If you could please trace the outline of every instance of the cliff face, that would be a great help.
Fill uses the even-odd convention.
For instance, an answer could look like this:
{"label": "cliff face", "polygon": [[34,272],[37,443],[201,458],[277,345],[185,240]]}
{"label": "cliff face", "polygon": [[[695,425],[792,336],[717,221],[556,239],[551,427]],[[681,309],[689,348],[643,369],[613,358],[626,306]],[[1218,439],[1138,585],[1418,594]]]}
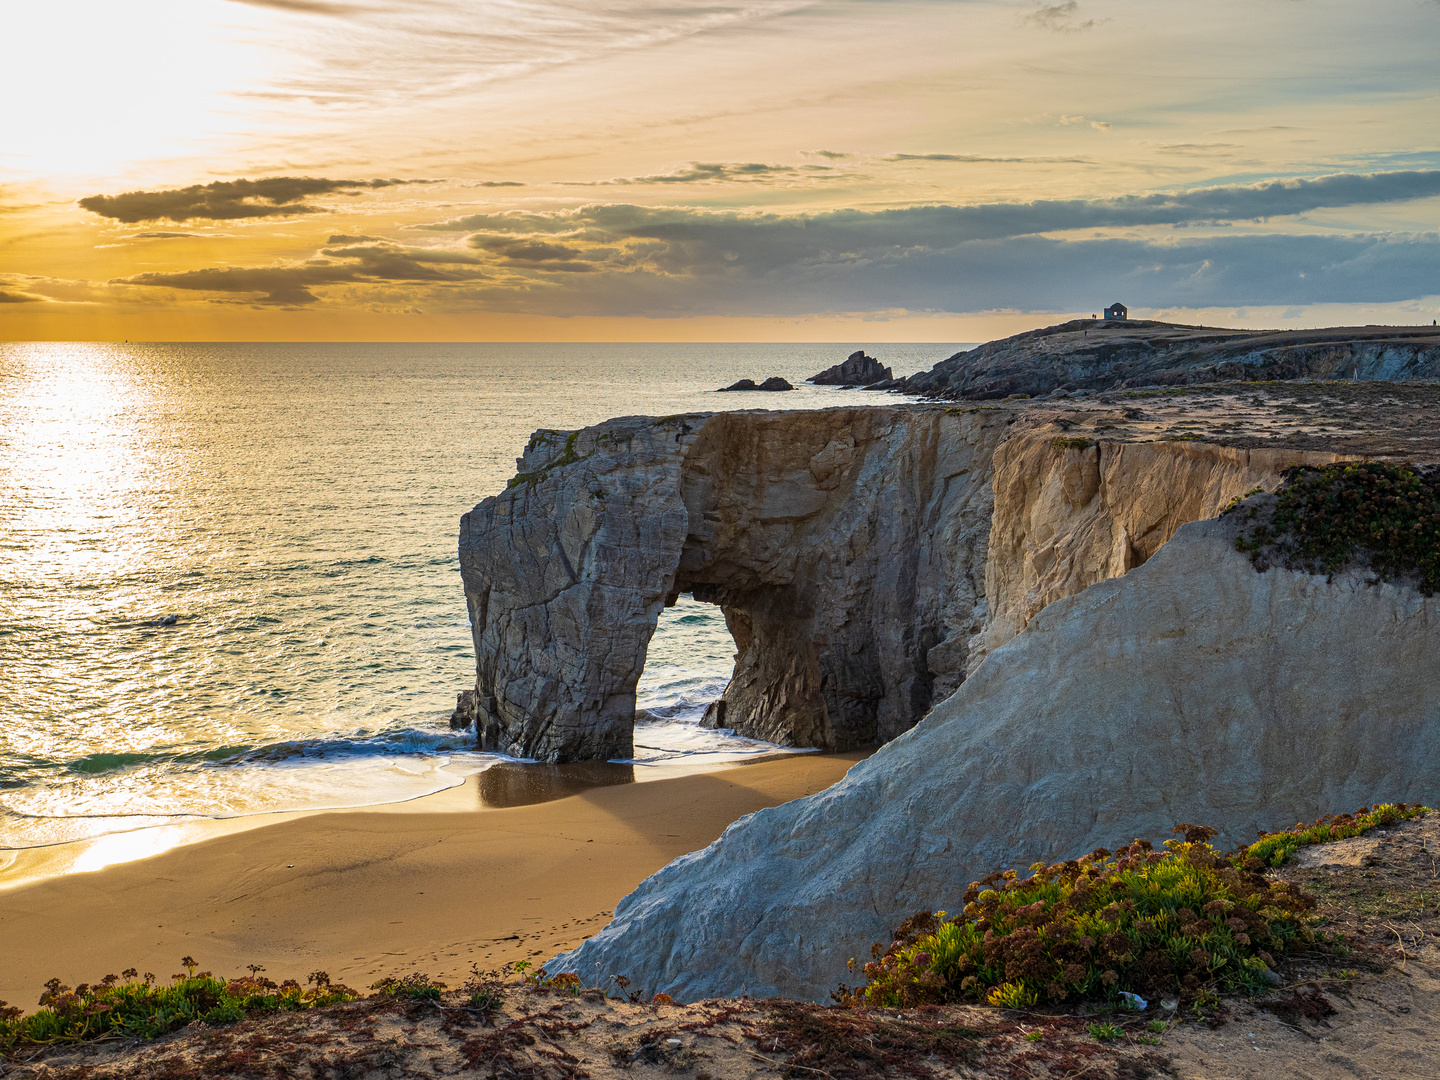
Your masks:
{"label": "cliff face", "polygon": [[1259,488],[1274,488],[1285,468],[1298,464],[1322,465],[1338,459],[1336,454],[1280,449],[1237,449],[1209,443],[1065,439],[1048,436],[1015,437],[998,446],[994,461],[994,509],[985,576],[990,619],[971,649],[967,669],[972,672],[989,651],[1009,640],[1048,604],[1142,565],[1186,523],[1216,517],[1235,496]]}
{"label": "cliff face", "polygon": [[818,412],[742,413],[612,421],[576,434],[539,433],[520,462],[520,473],[507,491],[483,502],[462,520],[460,557],[476,650],[478,722],[482,747],[549,761],[629,756],[635,687],[661,607],[683,591],[721,605],[738,647],[735,674],[710,722],[786,745],[845,748],[887,740],[917,722],[936,696],[951,692],[964,676],[967,638],[975,632],[990,517],[989,463],[1008,426],[1004,415],[865,407]]}
{"label": "cliff face", "polygon": [[1381,800],[1432,802],[1440,788],[1440,691],[1432,667],[1440,641],[1440,601],[1406,587],[1368,584],[1368,574],[1316,576],[1278,569],[1260,574],[1233,547],[1232,520],[1187,524],[1145,565],[1048,606],[912,731],[892,741],[825,792],[742,818],[709,847],[670,863],[617,905],[614,921],[579,949],[548,962],[548,970],[626,974],[644,995],[665,991],[681,1001],[743,994],[821,999],[848,974],[845,967],[915,910],[956,909],[967,883],[993,870],[1067,858],[1139,837],[1159,842],[1181,821],[1217,825],[1224,847],[1251,840],[1257,830]]}
{"label": "cliff face", "polygon": [[1115,322],[1080,320],[993,341],[943,361],[930,370],[896,381],[895,389],[934,398],[983,400],[1021,394],[1040,396],[1059,388],[1104,390],[1128,386],[1209,383],[1228,380],[1407,380],[1440,378],[1440,332],[1431,327],[1371,327],[1289,331],[1255,331],[1185,326],[1151,321]]}
{"label": "cliff face", "polygon": [[706,722],[785,745],[843,749],[887,741],[909,728],[1047,604],[1145,562],[1184,522],[1215,515],[1232,498],[1256,486],[1274,487],[1284,466],[1333,456],[1292,450],[1236,450],[1215,444],[1064,439],[1065,414],[1051,411],[900,406],[801,412],[745,412],[615,420],[575,433],[537,432],[508,491],[481,503],[461,521],[460,558],[477,657],[477,727],[483,748],[552,762],[630,756],[635,688],[661,608],[682,592],[721,605],[738,649],[734,674]]}

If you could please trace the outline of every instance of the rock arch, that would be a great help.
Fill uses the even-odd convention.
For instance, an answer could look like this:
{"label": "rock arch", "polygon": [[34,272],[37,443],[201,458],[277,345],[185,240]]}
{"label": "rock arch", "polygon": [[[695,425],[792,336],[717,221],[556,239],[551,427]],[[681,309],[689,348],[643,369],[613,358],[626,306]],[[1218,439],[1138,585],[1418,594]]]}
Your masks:
{"label": "rock arch", "polygon": [[554,762],[630,755],[636,685],[661,608],[684,592],[722,607],[738,649],[735,672],[711,722],[786,745],[841,749],[888,740],[916,723],[939,693],[949,693],[964,676],[967,637],[976,631],[990,509],[988,465],[1005,425],[993,416],[924,409],[864,407],[810,412],[746,412],[616,420],[576,433],[538,432],[507,491],[483,502],[461,520],[460,557],[477,656],[476,727],[483,748]]}

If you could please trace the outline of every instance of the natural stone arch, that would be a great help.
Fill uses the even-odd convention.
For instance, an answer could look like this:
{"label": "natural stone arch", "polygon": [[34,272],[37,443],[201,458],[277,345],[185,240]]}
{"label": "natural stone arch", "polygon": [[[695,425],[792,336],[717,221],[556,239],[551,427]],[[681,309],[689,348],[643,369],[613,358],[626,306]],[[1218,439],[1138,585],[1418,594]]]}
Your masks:
{"label": "natural stone arch", "polygon": [[460,556],[477,655],[476,714],[481,747],[551,762],[631,755],[635,689],[661,608],[683,592],[722,606],[738,651],[735,674],[711,722],[783,744],[841,749],[888,740],[918,722],[937,693],[953,690],[963,676],[967,635],[974,633],[990,512],[988,463],[1005,426],[994,418],[927,409],[865,407],[811,412],[741,413],[615,420],[577,433],[537,432],[508,491],[483,502],[462,520]]}

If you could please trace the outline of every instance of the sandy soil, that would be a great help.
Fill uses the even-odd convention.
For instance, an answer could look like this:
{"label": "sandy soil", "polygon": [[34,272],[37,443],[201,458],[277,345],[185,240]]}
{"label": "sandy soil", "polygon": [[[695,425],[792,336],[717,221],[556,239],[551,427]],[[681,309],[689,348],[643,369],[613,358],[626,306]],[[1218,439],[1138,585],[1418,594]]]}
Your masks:
{"label": "sandy soil", "polygon": [[132,967],[168,978],[190,954],[205,968],[229,974],[260,963],[278,980],[324,968],[337,980],[364,989],[381,976],[418,969],[457,985],[474,962],[486,969],[522,959],[542,960],[580,942],[607,923],[616,901],[673,858],[708,845],[739,816],[821,790],[838,780],[864,753],[792,756],[666,780],[602,787],[547,803],[461,813],[421,813],[424,800],[389,812],[322,813],[182,847],[155,857],[0,892],[0,998],[32,1009],[45,981],[55,975],[71,985]]}

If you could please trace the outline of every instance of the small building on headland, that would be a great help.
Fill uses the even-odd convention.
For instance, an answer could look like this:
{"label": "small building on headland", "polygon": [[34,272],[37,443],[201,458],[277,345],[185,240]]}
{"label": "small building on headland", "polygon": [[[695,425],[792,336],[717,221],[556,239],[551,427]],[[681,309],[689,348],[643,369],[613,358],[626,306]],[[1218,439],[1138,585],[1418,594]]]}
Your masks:
{"label": "small building on headland", "polygon": [[1104,316],[1105,320],[1112,320],[1123,321],[1128,318],[1128,309],[1121,302],[1117,302],[1104,309]]}

